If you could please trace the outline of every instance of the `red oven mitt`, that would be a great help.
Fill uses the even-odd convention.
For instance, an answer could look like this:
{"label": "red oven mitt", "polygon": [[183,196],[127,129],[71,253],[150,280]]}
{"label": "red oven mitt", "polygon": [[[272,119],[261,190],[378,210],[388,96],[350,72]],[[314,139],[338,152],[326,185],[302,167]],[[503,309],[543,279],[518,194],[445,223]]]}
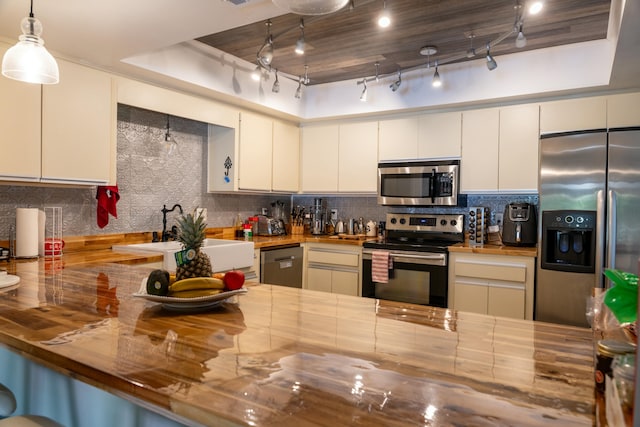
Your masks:
{"label": "red oven mitt", "polygon": [[116,204],[120,198],[118,187],[117,185],[113,186],[98,186],[96,195],[97,203],[97,224],[100,228],[104,228],[108,224],[109,214],[117,218]]}

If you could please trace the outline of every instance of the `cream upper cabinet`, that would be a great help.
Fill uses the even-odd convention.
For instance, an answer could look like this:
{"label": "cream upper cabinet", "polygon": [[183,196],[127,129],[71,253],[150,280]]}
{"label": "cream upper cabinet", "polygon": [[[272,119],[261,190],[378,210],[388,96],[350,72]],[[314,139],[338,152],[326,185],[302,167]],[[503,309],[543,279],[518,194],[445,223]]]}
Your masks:
{"label": "cream upper cabinet", "polygon": [[339,126],[338,124],[302,127],[301,152],[301,190],[308,193],[319,192],[338,192],[338,170]]}
{"label": "cream upper cabinet", "polygon": [[[0,180],[38,181],[40,177],[41,159],[41,85],[29,84],[0,76],[0,123],[2,130],[2,138],[0,138],[0,147],[2,154],[0,158]],[[0,56],[3,56],[8,47],[0,43]]]}
{"label": "cream upper cabinet", "polygon": [[403,118],[383,120],[379,121],[378,140],[378,156],[380,161],[388,161],[414,159],[418,157],[418,117]]}
{"label": "cream upper cabinet", "polygon": [[576,131],[592,129],[604,129],[607,125],[607,104],[606,97],[594,97],[564,100],[542,103],[540,107],[540,134]]}
{"label": "cream upper cabinet", "polygon": [[640,93],[632,93],[628,94],[612,95],[607,98],[607,124],[608,128],[614,128],[640,126]]}
{"label": "cream upper cabinet", "polygon": [[460,170],[461,174],[461,193],[470,192],[497,191],[498,185],[499,112],[497,108],[465,111],[462,117],[462,157]]}
{"label": "cream upper cabinet", "polygon": [[297,192],[299,188],[299,175],[300,131],[298,126],[291,124],[278,121],[273,121],[273,146],[272,191]]}
{"label": "cream upper cabinet", "polygon": [[338,176],[338,192],[375,192],[377,187],[377,164],[378,142],[378,122],[374,122],[353,123],[340,125],[339,130],[339,150],[338,161],[339,165]]}
{"label": "cream upper cabinet", "polygon": [[499,153],[498,190],[506,192],[536,192],[538,184],[538,166],[539,160],[538,156],[539,136],[539,108],[536,103],[500,108],[499,139]]}
{"label": "cream upper cabinet", "polygon": [[116,141],[116,114],[115,89],[109,74],[62,60],[58,60],[60,72],[60,83],[55,85],[43,85],[42,104],[42,181],[59,183],[106,184],[115,181]]}
{"label": "cream upper cabinet", "polygon": [[238,170],[239,176],[239,188],[242,190],[253,190],[270,191],[272,184],[272,153],[273,121],[269,118],[246,112],[242,112],[240,116],[240,133]]}
{"label": "cream upper cabinet", "polygon": [[451,112],[445,113],[425,114],[420,116],[418,120],[418,158],[436,158],[461,157],[462,131],[462,112]]}

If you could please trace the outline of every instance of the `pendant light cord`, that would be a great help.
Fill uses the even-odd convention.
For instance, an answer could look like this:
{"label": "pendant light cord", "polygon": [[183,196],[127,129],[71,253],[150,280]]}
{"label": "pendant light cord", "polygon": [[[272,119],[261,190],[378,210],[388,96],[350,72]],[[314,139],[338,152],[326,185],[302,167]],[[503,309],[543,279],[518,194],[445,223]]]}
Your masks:
{"label": "pendant light cord", "polygon": [[30,12],[29,17],[32,18],[34,17],[33,10],[33,0],[31,0],[30,5]]}

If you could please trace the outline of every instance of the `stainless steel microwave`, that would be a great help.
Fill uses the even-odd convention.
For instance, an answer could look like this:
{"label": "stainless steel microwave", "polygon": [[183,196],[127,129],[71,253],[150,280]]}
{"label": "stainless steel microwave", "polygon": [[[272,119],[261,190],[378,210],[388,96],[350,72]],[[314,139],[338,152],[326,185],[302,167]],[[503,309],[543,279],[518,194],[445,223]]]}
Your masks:
{"label": "stainless steel microwave", "polygon": [[443,160],[441,161],[429,161],[378,163],[378,203],[382,205],[438,206],[458,206],[460,160]]}

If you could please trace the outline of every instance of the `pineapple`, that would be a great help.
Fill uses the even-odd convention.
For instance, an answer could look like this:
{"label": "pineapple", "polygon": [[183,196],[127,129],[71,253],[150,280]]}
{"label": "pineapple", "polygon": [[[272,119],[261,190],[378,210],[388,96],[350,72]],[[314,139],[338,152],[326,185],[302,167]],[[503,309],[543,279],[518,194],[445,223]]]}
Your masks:
{"label": "pineapple", "polygon": [[176,280],[198,277],[211,277],[212,273],[211,262],[208,255],[200,251],[201,247],[206,236],[205,232],[206,224],[202,215],[187,214],[181,216],[178,220],[178,229],[179,227],[178,239],[181,243],[184,250],[189,251],[194,250],[186,256],[191,259],[191,261],[176,268]]}

